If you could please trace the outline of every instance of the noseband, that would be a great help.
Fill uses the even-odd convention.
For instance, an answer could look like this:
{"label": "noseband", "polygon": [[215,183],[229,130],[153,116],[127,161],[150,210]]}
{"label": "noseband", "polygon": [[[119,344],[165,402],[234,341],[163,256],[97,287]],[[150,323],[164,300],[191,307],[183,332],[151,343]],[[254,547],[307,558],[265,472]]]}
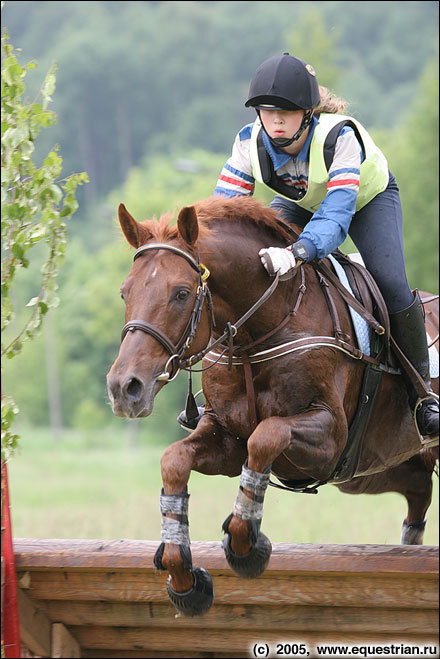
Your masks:
{"label": "noseband", "polygon": [[195,301],[189,319],[181,336],[176,345],[159,329],[147,322],[140,320],[133,320],[126,323],[122,329],[121,343],[129,332],[140,330],[156,339],[170,355],[163,373],[158,376],[158,380],[171,381],[176,377],[182,367],[191,366],[191,357],[183,361],[183,355],[193,342],[200,319],[205,300],[207,297],[210,314],[210,337],[212,332],[213,322],[213,311],[210,291],[206,284],[206,280],[210,273],[206,267],[186,252],[174,246],[160,243],[152,243],[147,245],[143,245],[136,250],[134,256],[134,261],[145,252],[152,250],[167,250],[185,259],[198,274],[198,284]]}

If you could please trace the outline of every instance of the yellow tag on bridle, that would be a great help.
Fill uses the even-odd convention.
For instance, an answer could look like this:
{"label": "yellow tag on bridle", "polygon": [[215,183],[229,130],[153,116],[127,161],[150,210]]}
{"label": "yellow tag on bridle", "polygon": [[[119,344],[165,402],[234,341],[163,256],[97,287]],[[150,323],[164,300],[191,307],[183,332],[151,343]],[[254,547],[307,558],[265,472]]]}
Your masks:
{"label": "yellow tag on bridle", "polygon": [[210,275],[210,272],[208,268],[201,263],[200,262],[200,267],[202,270],[202,274],[201,276],[203,281],[206,281]]}

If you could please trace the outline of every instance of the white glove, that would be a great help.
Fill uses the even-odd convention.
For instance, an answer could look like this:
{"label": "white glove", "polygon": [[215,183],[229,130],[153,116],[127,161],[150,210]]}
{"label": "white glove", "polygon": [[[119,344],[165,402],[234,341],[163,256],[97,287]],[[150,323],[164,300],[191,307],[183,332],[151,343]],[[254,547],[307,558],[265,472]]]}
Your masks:
{"label": "white glove", "polygon": [[280,273],[280,280],[286,280],[291,278],[294,274],[295,267],[302,261],[297,262],[290,248],[291,247],[285,248],[272,247],[262,249],[258,252],[262,263],[270,276],[274,276],[276,273]]}

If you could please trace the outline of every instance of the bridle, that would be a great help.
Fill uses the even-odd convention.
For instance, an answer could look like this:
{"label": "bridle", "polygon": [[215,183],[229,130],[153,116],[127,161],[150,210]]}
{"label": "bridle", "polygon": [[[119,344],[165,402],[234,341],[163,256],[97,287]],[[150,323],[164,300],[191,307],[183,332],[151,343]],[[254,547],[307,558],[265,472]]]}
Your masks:
{"label": "bridle", "polygon": [[[209,270],[197,259],[178,247],[163,243],[152,243],[139,247],[135,252],[133,260],[135,260],[147,251],[164,249],[171,252],[185,259],[198,274],[198,284],[195,301],[188,321],[179,340],[174,344],[161,330],[149,323],[141,320],[133,320],[126,323],[122,329],[121,343],[129,332],[140,330],[156,339],[170,355],[163,372],[155,379],[168,382],[174,380],[180,370],[190,368],[199,361],[214,348],[226,340],[231,348],[238,330],[274,292],[279,282],[278,273],[269,287],[251,308],[237,321],[233,324],[227,323],[225,331],[219,338],[211,342],[212,332],[215,322],[211,294],[206,282],[210,274]],[[184,353],[189,349],[193,342],[201,316],[205,300],[207,300],[210,323],[210,333],[207,345],[203,350],[187,358],[183,358]]]}
{"label": "bridle", "polygon": [[178,341],[175,345],[161,330],[149,323],[141,320],[133,320],[126,323],[122,329],[121,343],[129,332],[140,330],[156,339],[165,349],[170,356],[165,366],[163,373],[158,376],[158,380],[170,381],[174,379],[182,368],[191,364],[191,358],[183,359],[184,352],[189,349],[193,342],[201,316],[205,300],[207,298],[210,321],[210,338],[214,322],[212,303],[210,291],[206,284],[206,280],[209,276],[209,270],[202,264],[185,251],[171,245],[159,243],[152,243],[139,247],[135,252],[133,260],[135,260],[147,251],[154,250],[167,250],[185,259],[198,274],[198,284],[194,304],[188,321]]}

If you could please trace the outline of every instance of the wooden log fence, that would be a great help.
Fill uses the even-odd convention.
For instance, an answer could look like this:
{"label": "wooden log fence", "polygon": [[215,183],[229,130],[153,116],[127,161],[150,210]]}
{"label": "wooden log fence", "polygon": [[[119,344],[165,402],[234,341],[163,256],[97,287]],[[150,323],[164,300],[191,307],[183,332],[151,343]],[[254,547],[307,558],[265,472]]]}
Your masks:
{"label": "wooden log fence", "polygon": [[220,542],[194,542],[192,546],[193,564],[207,568],[213,578],[215,599],[212,609],[202,617],[189,618],[179,615],[169,601],[166,590],[166,574],[154,570],[153,558],[158,542],[121,540],[117,541],[80,540],[15,539],[14,547],[19,593],[21,641],[34,655],[41,657],[253,657],[256,644],[261,644],[268,657],[282,656],[277,650],[277,644],[284,644],[288,651],[303,643],[312,658],[316,656],[316,645],[403,645],[438,647],[438,548],[430,546],[275,544],[268,568],[260,578],[249,580],[238,578],[228,566]]}

